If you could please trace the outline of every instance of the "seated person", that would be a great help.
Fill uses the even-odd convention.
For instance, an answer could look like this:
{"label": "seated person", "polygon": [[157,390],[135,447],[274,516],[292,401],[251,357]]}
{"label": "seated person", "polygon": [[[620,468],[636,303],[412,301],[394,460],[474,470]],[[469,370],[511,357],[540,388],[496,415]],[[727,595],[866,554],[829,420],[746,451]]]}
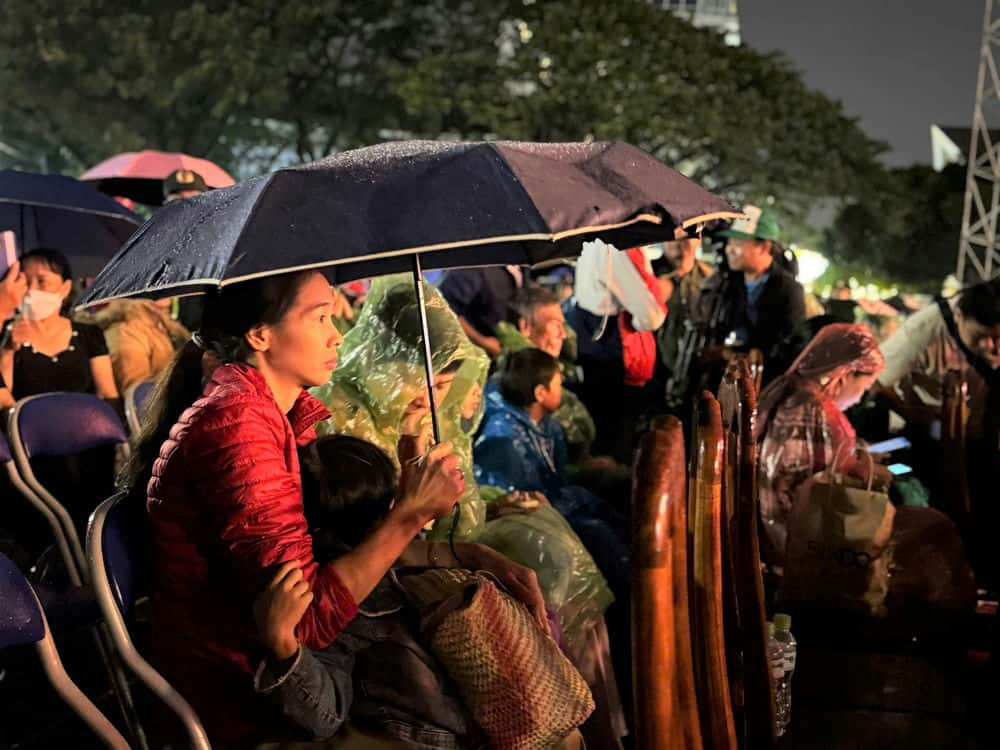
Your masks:
{"label": "seated person", "polygon": [[[326,738],[338,733],[349,717],[352,727],[400,740],[400,747],[443,748],[481,747],[486,740],[441,664],[421,642],[419,617],[387,575],[359,607],[358,614],[330,646],[317,652],[302,647],[295,638],[295,627],[311,598],[309,587],[293,565],[282,566],[254,607],[261,638],[270,656],[256,672],[255,688],[276,700],[285,716],[312,737]],[[313,536],[314,553],[320,562],[337,557],[359,544],[389,511],[397,484],[393,460],[375,445],[354,437],[333,435],[318,439],[302,451],[304,512]]]}
{"label": "seated person", "polygon": [[22,256],[21,265],[28,288],[21,302],[21,316],[7,326],[0,366],[4,381],[17,401],[31,395],[60,391],[92,393],[106,399],[117,399],[119,395],[103,334],[94,326],[74,322],[62,312],[71,290],[72,278],[69,263],[63,254],[54,250],[37,249]]}
{"label": "seated person", "polygon": [[[760,510],[767,547],[763,556],[772,564],[783,565],[787,530],[787,516],[803,484],[814,475],[836,464],[837,470],[846,475],[868,479],[869,464],[859,452],[854,429],[844,414],[844,410],[857,403],[885,364],[873,334],[859,324],[834,323],[823,327],[783,375],[761,393],[759,414],[755,430],[761,446],[759,456],[759,484]],[[877,482],[885,487],[892,478],[887,469],[876,465]]]}
{"label": "seated person", "polygon": [[457,316],[462,329],[472,342],[483,349],[492,357],[499,356],[501,349],[497,335],[497,324],[507,316],[508,307],[516,292],[523,285],[523,272],[519,266],[510,265],[502,268],[493,267],[454,269],[447,271],[440,285],[440,292]]}
{"label": "seated person", "polygon": [[552,418],[562,399],[562,376],[556,359],[540,349],[525,349],[506,356],[499,378],[498,388],[488,394],[483,424],[474,443],[475,476],[479,483],[499,487],[508,491],[541,492],[566,519],[581,538],[607,578],[616,596],[628,598],[628,522],[625,516],[586,489],[568,484],[566,473],[566,448],[561,427]]}
{"label": "seated person", "polygon": [[[492,514],[489,509],[502,503],[501,511],[516,503],[505,490],[473,481],[472,440],[483,412],[475,395],[485,386],[489,357],[464,334],[461,324],[438,291],[425,284],[425,310],[431,346],[432,382],[441,439],[450,442],[465,474],[465,488],[459,500],[459,514],[444,517],[430,532],[431,539],[478,542],[535,571],[545,602],[559,617],[566,653],[587,680],[598,707],[583,728],[591,746],[615,748],[624,731],[624,717],[618,698],[603,614],[614,597],[594,560],[566,520],[551,506],[534,504],[523,512]],[[404,274],[374,279],[362,310],[339,352],[339,366],[327,383],[313,392],[329,409],[332,417],[318,427],[321,434],[350,434],[378,445],[396,463],[402,438],[430,442],[430,415],[418,305],[411,276]],[[459,558],[470,560],[460,548]],[[464,567],[479,567],[470,561]]]}
{"label": "seated person", "polygon": [[119,391],[123,393],[129,386],[156,379],[171,362],[175,353],[190,337],[189,331],[169,315],[171,298],[161,300],[123,299],[114,301],[96,312],[74,316],[78,322],[92,323],[103,330],[110,356],[116,384]]}
{"label": "seated person", "polygon": [[[576,335],[572,328],[568,327],[560,303],[553,293],[539,286],[532,285],[521,289],[515,297],[511,308],[517,324],[502,322],[497,327],[503,355],[531,347],[537,348],[558,359],[565,384],[579,378],[575,363]],[[572,390],[564,389],[561,403],[551,417],[562,427],[568,453],[568,462],[582,472],[591,466],[597,471],[608,472],[623,469],[611,457],[593,457],[589,454],[596,435],[596,428],[591,414]],[[492,380],[487,386],[487,395],[497,387]]]}
{"label": "seated person", "polygon": [[[876,338],[865,325],[835,323],[824,326],[786,372],[763,391],[755,433],[760,444],[759,463],[759,497],[765,544],[761,554],[767,563],[780,567],[784,565],[788,515],[815,475],[831,469],[866,482],[873,471],[873,488],[887,489],[893,477],[885,466],[870,461],[843,411],[857,403],[885,365]],[[954,527],[944,515],[931,509],[902,507],[896,510],[893,533],[894,561],[907,575],[893,579],[892,585],[901,595],[959,607],[969,599],[971,580]],[[935,570],[920,561],[928,558],[927,538],[935,539],[935,548],[951,562]],[[940,581],[945,575],[951,577],[945,586]]]}
{"label": "seated person", "polygon": [[970,434],[977,437],[983,430],[982,418],[987,412],[988,381],[994,380],[992,373],[1000,364],[1000,278],[967,288],[950,300],[940,300],[911,315],[894,334],[888,337],[881,345],[887,365],[878,378],[884,394],[910,425],[927,430],[935,419],[939,419],[943,379],[949,370],[961,370],[967,383],[970,403]]}

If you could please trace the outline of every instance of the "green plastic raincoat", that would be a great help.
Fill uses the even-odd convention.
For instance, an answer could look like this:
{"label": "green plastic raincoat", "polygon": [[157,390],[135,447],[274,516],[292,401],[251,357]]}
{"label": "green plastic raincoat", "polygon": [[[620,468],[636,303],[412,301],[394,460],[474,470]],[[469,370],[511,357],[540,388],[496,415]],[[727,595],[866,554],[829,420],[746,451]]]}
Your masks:
{"label": "green plastic raincoat", "polygon": [[[437,290],[425,283],[424,290],[434,373],[438,373],[460,361],[454,382],[437,410],[442,439],[452,441],[466,479],[466,490],[459,502],[460,514],[455,535],[456,541],[477,541],[498,550],[519,563],[535,570],[546,602],[557,612],[567,643],[572,643],[603,614],[613,597],[597,566],[567,522],[552,508],[544,507],[527,514],[509,514],[486,523],[486,505],[505,494],[498,488],[476,486],[473,478],[472,439],[482,415],[481,392],[490,368],[487,354],[469,341],[457,319]],[[395,459],[403,416],[408,405],[427,390],[416,296],[411,276],[397,275],[375,279],[355,325],[347,334],[339,351],[340,362],[330,381],[312,392],[331,410],[332,417],[317,428],[320,433],[351,434],[375,443]],[[438,521],[429,537],[447,539],[454,518],[450,515]]]}

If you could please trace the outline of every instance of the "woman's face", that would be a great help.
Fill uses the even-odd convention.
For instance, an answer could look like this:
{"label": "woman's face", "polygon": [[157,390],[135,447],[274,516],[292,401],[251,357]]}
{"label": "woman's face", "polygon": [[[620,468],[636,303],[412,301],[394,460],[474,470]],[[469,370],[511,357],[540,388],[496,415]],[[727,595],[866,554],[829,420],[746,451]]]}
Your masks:
{"label": "woman's face", "polygon": [[[440,407],[446,399],[455,380],[457,372],[439,373],[434,377],[433,388],[435,406]],[[430,405],[426,388],[422,388],[420,394],[410,403],[410,409],[429,409]]]}
{"label": "woman's face", "polygon": [[476,382],[469,390],[464,399],[461,406],[461,418],[468,420],[474,417],[482,402],[482,387]]}
{"label": "woman's face", "polygon": [[333,323],[334,293],[326,279],[318,272],[313,274],[300,286],[294,302],[283,318],[278,323],[261,327],[268,343],[265,351],[258,350],[256,356],[265,358],[273,372],[302,387],[314,387],[326,383],[337,364],[337,348],[344,340]]}
{"label": "woman's face", "polygon": [[873,385],[877,377],[877,373],[869,373],[851,372],[843,377],[836,389],[834,399],[839,409],[843,411],[859,403],[867,390]]}
{"label": "woman's face", "polygon": [[64,300],[71,292],[71,280],[63,279],[61,275],[44,262],[39,260],[30,259],[22,266],[28,291],[36,291],[57,294]]}

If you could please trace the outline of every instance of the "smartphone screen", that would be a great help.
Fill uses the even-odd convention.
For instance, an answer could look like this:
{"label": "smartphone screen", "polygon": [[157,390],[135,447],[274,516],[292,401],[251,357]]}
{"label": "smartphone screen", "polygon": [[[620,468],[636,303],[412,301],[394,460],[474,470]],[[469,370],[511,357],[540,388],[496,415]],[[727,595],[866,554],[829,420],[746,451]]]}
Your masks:
{"label": "smartphone screen", "polygon": [[889,453],[911,447],[911,445],[907,438],[903,437],[894,438],[871,444],[868,447],[869,452],[874,454],[885,453]]}
{"label": "smartphone screen", "polygon": [[896,476],[908,474],[912,472],[912,468],[910,466],[900,463],[889,464],[888,468],[891,473]]}

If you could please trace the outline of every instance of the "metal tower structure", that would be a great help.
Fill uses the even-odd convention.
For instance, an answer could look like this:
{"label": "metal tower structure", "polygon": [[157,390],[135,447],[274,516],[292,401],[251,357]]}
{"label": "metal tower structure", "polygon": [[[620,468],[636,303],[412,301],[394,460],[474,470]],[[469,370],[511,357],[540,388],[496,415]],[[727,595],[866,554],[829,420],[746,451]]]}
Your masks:
{"label": "metal tower structure", "polygon": [[1000,140],[994,141],[990,131],[990,124],[996,129],[1000,124],[1000,69],[997,61],[1000,56],[1000,0],[985,0],[985,9],[976,98],[972,128],[957,271],[958,280],[964,284],[990,279],[1000,273],[1000,238],[998,234],[1000,214]]}

